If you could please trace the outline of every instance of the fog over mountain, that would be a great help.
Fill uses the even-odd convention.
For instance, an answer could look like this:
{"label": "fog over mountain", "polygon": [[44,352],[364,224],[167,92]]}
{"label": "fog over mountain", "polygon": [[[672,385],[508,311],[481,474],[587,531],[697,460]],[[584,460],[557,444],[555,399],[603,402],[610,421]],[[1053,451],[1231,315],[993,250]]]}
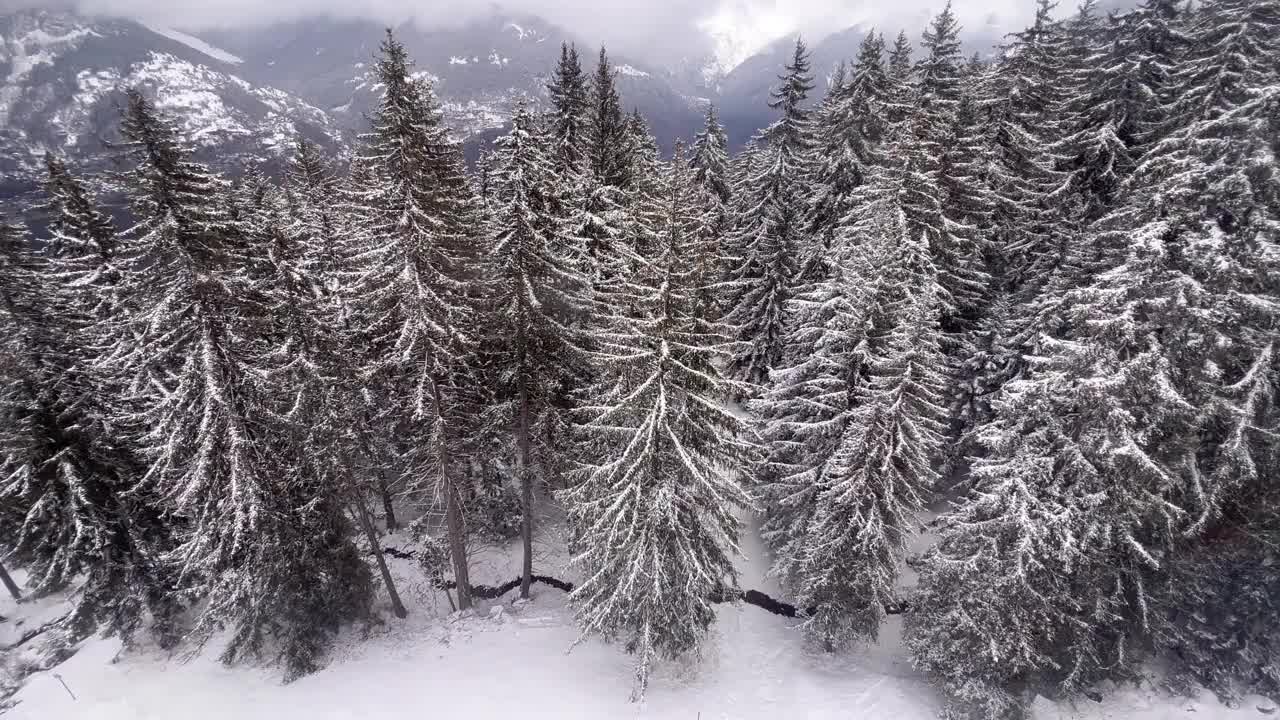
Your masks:
{"label": "fog over mountain", "polygon": [[[22,8],[68,8],[91,14],[114,15],[192,30],[251,27],[315,17],[367,20],[396,25],[408,19],[425,28],[458,27],[495,12],[535,15],[594,42],[602,42],[619,51],[656,64],[691,55],[713,54],[726,70],[781,37],[801,33],[813,41],[854,25],[873,26],[895,33],[901,27],[913,35],[923,28],[929,14],[942,8],[938,0],[903,0],[891,3],[868,0],[650,0],[642,3],[623,0],[506,0],[502,3],[459,3],[446,0],[365,0],[355,3],[338,0],[279,0],[267,4],[253,0],[210,0],[198,3],[175,3],[168,0],[2,0],[0,11]],[[952,5],[964,28],[971,29],[997,25],[1010,29],[1019,27],[1031,17],[1035,3],[1017,0],[959,0]],[[1059,12],[1070,12],[1072,3],[1064,3]]]}
{"label": "fog over mountain", "polygon": [[[562,43],[576,43],[589,70],[600,44],[607,44],[624,106],[644,113],[661,148],[669,153],[678,139],[691,139],[708,104],[718,105],[732,149],[739,148],[777,115],[768,105],[769,95],[799,33],[809,42],[818,87],[810,102],[825,92],[825,78],[838,63],[852,58],[866,33],[874,29],[892,37],[900,27],[917,40],[937,2],[918,0],[888,4],[856,1],[773,3],[762,0],[720,0],[719,5],[673,0],[646,3],[528,0],[453,8],[441,1],[372,0],[352,5],[329,0],[281,0],[271,3],[219,0],[195,4],[140,0],[0,0],[0,74],[7,82],[0,99],[0,198],[32,192],[43,172],[43,153],[54,149],[90,167],[106,167],[103,140],[111,136],[123,87],[138,85],[182,118],[205,158],[232,172],[246,162],[277,162],[293,133],[305,134],[343,156],[379,96],[369,68],[385,28],[393,25],[414,59],[416,71],[431,77],[448,125],[466,143],[471,160],[505,126],[518,102],[546,103],[546,83]],[[1025,23],[1031,2],[955,3],[966,51],[987,53]]]}

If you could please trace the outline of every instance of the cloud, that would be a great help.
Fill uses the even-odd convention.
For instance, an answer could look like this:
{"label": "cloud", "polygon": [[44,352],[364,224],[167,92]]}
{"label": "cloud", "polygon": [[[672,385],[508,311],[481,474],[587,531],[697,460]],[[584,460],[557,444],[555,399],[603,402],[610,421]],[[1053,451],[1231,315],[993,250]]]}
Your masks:
{"label": "cloud", "polygon": [[[901,28],[917,38],[929,16],[941,9],[942,0],[678,0],[502,0],[502,11],[540,16],[573,32],[588,42],[603,42],[618,50],[654,61],[673,60],[717,49],[720,54],[745,55],[782,36],[799,32],[816,41],[826,34],[858,23],[874,25],[892,33]],[[129,17],[194,30],[211,27],[257,26],[312,16],[325,16],[344,19],[363,18],[391,24],[410,19],[427,27],[450,26],[494,12],[497,6],[454,0],[177,0],[0,0],[0,9],[17,4],[46,7],[73,4],[83,12]],[[1030,0],[954,0],[955,10],[966,27],[975,31],[995,17],[1004,28],[1013,29],[1028,21],[1034,6]]]}

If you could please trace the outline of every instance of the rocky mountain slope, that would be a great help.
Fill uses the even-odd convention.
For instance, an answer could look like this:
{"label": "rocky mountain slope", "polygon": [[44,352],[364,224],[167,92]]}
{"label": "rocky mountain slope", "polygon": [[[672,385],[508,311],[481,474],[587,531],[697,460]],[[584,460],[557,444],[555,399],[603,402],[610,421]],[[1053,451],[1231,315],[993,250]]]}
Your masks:
{"label": "rocky mountain slope", "polygon": [[[0,198],[30,191],[41,174],[40,160],[46,149],[66,153],[76,166],[102,170],[110,156],[103,143],[113,135],[121,89],[138,84],[182,122],[202,158],[231,169],[247,161],[274,161],[297,132],[341,153],[361,129],[379,94],[370,70],[385,29],[375,22],[307,19],[255,29],[238,28],[189,34],[125,20],[89,18],[53,11],[23,11],[0,17]],[[563,42],[576,43],[588,73],[595,69],[596,45],[542,19],[497,11],[457,27],[426,29],[408,23],[395,29],[424,75],[432,79],[449,125],[474,148],[498,133],[519,100],[546,103],[546,84]],[[625,106],[643,112],[664,149],[697,131],[707,102],[717,103],[735,149],[774,119],[767,103],[770,90],[792,50],[793,38],[782,38],[731,69],[715,66],[714,58],[694,52],[659,68],[626,57],[612,56]],[[817,98],[825,89],[825,78],[840,60],[853,57],[866,29],[857,26],[831,35],[812,46]],[[968,47],[987,51],[1002,33],[993,24],[965,33]]]}
{"label": "rocky mountain slope", "polygon": [[[138,85],[179,119],[202,159],[230,170],[246,162],[270,162],[279,157],[295,133],[301,133],[339,153],[348,148],[377,101],[378,91],[370,70],[385,29],[371,22],[312,19],[252,30],[240,29],[191,34],[126,20],[87,18],[64,12],[22,11],[0,17],[0,198],[32,192],[42,173],[41,158],[50,149],[67,155],[75,166],[91,171],[107,168],[122,89]],[[458,28],[426,30],[407,24],[396,29],[416,62],[417,71],[431,79],[441,100],[447,124],[473,145],[496,134],[521,99],[545,104],[547,83],[563,42],[576,42],[588,71],[594,70],[596,51],[589,43],[537,18],[495,14]],[[664,148],[697,130],[710,91],[693,74],[665,71],[625,58],[612,58],[625,104],[647,115]]]}
{"label": "rocky mountain slope", "polygon": [[66,13],[30,11],[0,17],[0,153],[0,196],[21,194],[32,189],[42,174],[42,157],[47,150],[64,154],[84,170],[109,168],[112,154],[107,145],[114,137],[123,88],[139,85],[182,124],[200,157],[223,167],[249,160],[272,160],[282,154],[297,133],[335,149],[342,145],[345,129],[328,113],[287,92],[245,80],[237,73],[240,63],[232,56],[182,34],[123,20],[89,20]]}

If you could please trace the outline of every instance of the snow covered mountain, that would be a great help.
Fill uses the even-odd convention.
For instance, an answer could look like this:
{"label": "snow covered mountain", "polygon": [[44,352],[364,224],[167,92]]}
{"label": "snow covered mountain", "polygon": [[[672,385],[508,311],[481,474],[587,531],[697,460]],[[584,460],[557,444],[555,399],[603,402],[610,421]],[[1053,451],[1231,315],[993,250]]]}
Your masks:
{"label": "snow covered mountain", "polygon": [[[109,156],[104,143],[113,137],[122,89],[140,85],[179,120],[195,144],[200,158],[230,170],[247,162],[277,160],[294,134],[299,132],[337,152],[348,147],[380,95],[370,70],[385,28],[373,22],[309,19],[261,28],[192,33],[121,19],[89,18],[66,12],[20,11],[0,18],[0,199],[33,191],[42,173],[42,156],[50,149],[68,154],[73,166],[95,171],[106,167]],[[434,82],[448,125],[473,145],[497,133],[522,97],[536,104],[545,102],[547,81],[564,42],[576,43],[588,73],[595,68],[595,45],[537,18],[494,13],[460,27],[424,30],[408,23],[396,30],[422,73]],[[680,74],[623,57],[612,57],[625,105],[645,113],[664,148],[695,133],[712,90],[693,73]]]}
{"label": "snow covered mountain", "polygon": [[[91,19],[64,12],[22,11],[0,17],[0,198],[31,191],[40,177],[42,154],[52,148],[69,155],[75,165],[101,170],[108,156],[103,141],[112,137],[121,89],[140,84],[181,121],[203,159],[228,168],[278,158],[292,136],[300,132],[340,153],[363,127],[379,93],[370,70],[385,28],[373,22],[306,19],[255,29],[237,28],[196,34],[119,19]],[[432,78],[449,125],[473,146],[497,134],[521,99],[544,104],[547,82],[563,42],[576,43],[588,73],[595,68],[595,44],[536,17],[495,13],[458,27],[425,29],[408,23],[396,29],[415,61],[417,71]],[[735,147],[773,119],[767,104],[769,90],[790,53],[792,38],[785,37],[728,67],[720,53],[692,53],[661,69],[627,57],[612,57],[625,107],[640,109],[665,149],[698,130],[706,103],[717,102]],[[831,35],[812,48],[820,95],[825,77],[839,60],[853,56],[865,30],[855,27]]]}
{"label": "snow covered mountain", "polygon": [[238,74],[239,58],[184,33],[123,20],[90,20],[64,12],[28,11],[0,17],[0,145],[0,198],[32,190],[42,175],[42,156],[50,150],[66,154],[77,168],[97,170],[108,166],[110,153],[105,144],[113,139],[122,89],[132,86],[144,87],[160,107],[173,113],[195,146],[198,156],[221,166],[233,166],[247,160],[269,161],[280,156],[298,132],[336,150],[343,142],[344,129],[331,115],[288,92],[249,82]]}
{"label": "snow covered mountain", "polygon": [[[545,102],[547,81],[557,62],[562,41],[576,44],[587,71],[594,69],[597,45],[539,18],[495,12],[457,27],[425,29],[409,23],[396,27],[396,36],[405,44],[418,72],[430,77],[441,100],[446,122],[464,138],[490,134],[509,120],[517,101]],[[369,73],[385,29],[374,22],[308,19],[253,30],[235,29],[199,33],[201,38],[244,59],[238,71],[257,84],[280,87],[325,109],[349,127],[359,128],[379,95]],[[610,57],[618,72],[618,87],[628,108],[637,107],[645,114],[662,144],[669,147],[677,137],[689,137],[698,125],[706,95],[698,86],[671,73],[627,57]]]}

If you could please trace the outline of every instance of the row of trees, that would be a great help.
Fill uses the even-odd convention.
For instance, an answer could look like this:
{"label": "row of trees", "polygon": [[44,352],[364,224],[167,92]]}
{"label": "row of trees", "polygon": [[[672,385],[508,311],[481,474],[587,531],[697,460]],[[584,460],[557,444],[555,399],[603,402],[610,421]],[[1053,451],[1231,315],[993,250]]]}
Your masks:
{"label": "row of trees", "polygon": [[734,576],[730,560],[738,531],[733,509],[750,503],[736,476],[751,453],[743,421],[724,408],[735,386],[721,375],[726,332],[705,310],[715,268],[688,260],[714,257],[706,194],[686,152],[664,163],[641,117],[624,115],[606,55],[590,82],[567,46],[551,87],[552,113],[518,109],[510,130],[470,178],[427,84],[414,78],[403,46],[388,34],[376,69],[385,92],[344,178],[335,175],[314,145],[299,140],[282,185],[252,170],[231,184],[196,162],[172,123],[139,91],[128,90],[116,148],[128,169],[111,179],[127,196],[132,225],[118,231],[91,192],[55,155],[48,158],[48,235],[35,245],[18,226],[3,226],[4,369],[0,505],[9,558],[28,569],[28,585],[41,594],[82,583],[67,629],[74,638],[101,629],[131,637],[145,622],[166,645],[183,638],[200,642],[229,627],[226,662],[248,653],[278,652],[291,676],[315,670],[340,624],[370,617],[377,585],[362,554],[370,553],[395,614],[406,615],[381,552],[370,501],[382,502],[386,526],[396,527],[393,493],[427,514],[419,525],[444,536],[460,609],[471,607],[467,545],[497,498],[518,490],[524,557],[521,594],[529,596],[537,498],[563,491],[582,581],[573,597],[585,630],[624,641],[639,657],[641,691],[652,659],[692,648],[712,620],[711,599]]}
{"label": "row of trees", "polygon": [[[653,661],[695,648],[714,619],[711,603],[733,585],[739,508],[758,507],[778,575],[804,608],[808,635],[828,648],[874,639],[908,560],[921,575],[905,625],[911,657],[955,699],[954,711],[992,718],[1016,715],[1030,691],[1075,690],[1157,654],[1217,689],[1276,684],[1276,511],[1273,403],[1280,113],[1280,2],[1209,0],[1193,10],[1162,0],[1103,17],[1090,1],[1063,20],[1042,0],[1035,21],[989,61],[963,58],[951,9],[935,17],[916,51],[908,37],[870,34],[817,103],[806,49],[799,42],[772,99],[780,118],[732,158],[713,110],[691,147],[662,160],[641,116],[625,114],[604,52],[589,79],[572,48],[563,48],[543,114],[525,106],[470,177],[400,44],[388,36],[378,68],[385,95],[344,177],[335,176],[313,147],[300,141],[283,185],[251,172],[231,186],[193,161],[170,123],[133,92],[121,128],[134,226],[118,232],[56,158],[49,159],[50,239],[38,253],[15,227],[4,236],[2,527],[39,590],[85,578],[76,627],[133,631],[145,616],[167,638],[233,627],[227,656],[279,647],[294,674],[314,668],[337,624],[369,615],[375,584],[356,542],[369,543],[396,612],[403,613],[378,548],[369,500],[395,525],[391,491],[413,498],[446,539],[460,606],[469,607],[466,549],[487,497],[517,489],[528,595],[538,502],[553,492],[566,508],[578,585],[570,597],[582,627],[635,651],[641,693]],[[904,553],[926,504],[950,501],[922,558]],[[203,602],[195,627],[179,626],[180,610]]]}
{"label": "row of trees", "polygon": [[[1091,1],[1059,21],[1049,0],[1040,0],[1034,25],[1010,36],[994,61],[964,60],[950,7],[935,17],[920,41],[920,60],[903,34],[890,47],[873,32],[814,108],[802,102],[814,84],[800,44],[774,97],[781,118],[734,161],[726,316],[740,335],[732,371],[766,389],[757,403],[768,455],[758,471],[759,498],[778,573],[811,614],[805,628],[827,646],[874,640],[905,560],[914,563],[921,578],[905,626],[912,659],[950,694],[956,712],[994,718],[1018,714],[1028,693],[1079,689],[1101,678],[1122,676],[1155,652],[1220,691],[1256,684],[1277,688],[1275,542],[1275,373],[1280,101],[1280,3],[1209,0],[1190,10],[1167,0],[1145,0],[1133,11],[1102,16]],[[922,558],[906,558],[905,547],[929,501],[951,501],[932,527],[939,537]]]}

